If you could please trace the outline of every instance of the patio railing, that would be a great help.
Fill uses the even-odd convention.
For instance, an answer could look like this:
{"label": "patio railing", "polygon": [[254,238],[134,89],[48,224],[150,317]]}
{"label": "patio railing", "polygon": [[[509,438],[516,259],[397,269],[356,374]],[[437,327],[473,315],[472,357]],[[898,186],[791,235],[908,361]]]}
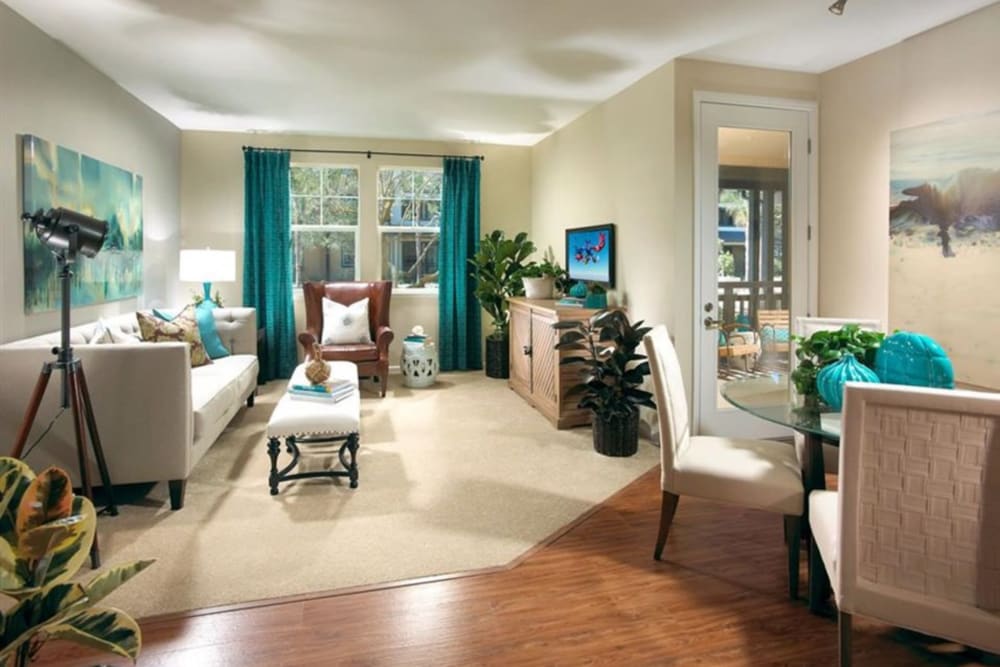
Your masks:
{"label": "patio railing", "polygon": [[720,320],[725,323],[736,322],[738,317],[745,316],[746,321],[752,324],[756,322],[756,314],[758,310],[777,310],[788,309],[783,292],[784,281],[720,281],[718,285],[718,309]]}

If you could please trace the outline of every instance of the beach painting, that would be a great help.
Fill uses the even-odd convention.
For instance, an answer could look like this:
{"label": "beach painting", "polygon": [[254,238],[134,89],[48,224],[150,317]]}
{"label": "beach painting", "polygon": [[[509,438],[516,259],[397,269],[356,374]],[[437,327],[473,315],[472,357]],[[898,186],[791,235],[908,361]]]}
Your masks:
{"label": "beach painting", "polygon": [[1000,322],[1000,291],[990,287],[1000,283],[1000,111],[987,114],[944,121],[892,132],[890,137],[889,278],[889,331],[897,329],[927,334],[941,344],[952,359],[957,382],[995,389],[1000,388],[1000,347],[997,343],[995,322]]}
{"label": "beach painting", "polygon": [[[143,215],[142,210],[142,176],[57,145],[35,136],[22,135],[22,212],[32,212],[62,207],[108,222],[108,231],[102,250],[93,258],[79,256],[73,270],[72,306],[82,306],[136,297],[142,290]],[[22,231],[24,251],[24,311],[29,314],[53,310],[61,306],[57,263],[50,249],[39,241],[30,223],[24,222]]]}

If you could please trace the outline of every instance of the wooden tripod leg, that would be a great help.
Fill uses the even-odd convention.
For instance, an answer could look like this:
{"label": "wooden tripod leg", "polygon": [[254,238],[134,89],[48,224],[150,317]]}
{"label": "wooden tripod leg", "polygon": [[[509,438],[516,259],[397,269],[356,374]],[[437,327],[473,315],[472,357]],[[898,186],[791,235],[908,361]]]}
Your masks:
{"label": "wooden tripod leg", "polygon": [[51,376],[52,368],[50,364],[45,363],[40,373],[26,410],[25,415],[17,435],[11,456],[17,459],[21,458],[29,435]]}
{"label": "wooden tripod leg", "polygon": [[[86,440],[82,394],[78,374],[72,369],[68,369],[68,378],[75,437],[78,457],[79,472],[84,496],[93,502],[94,497],[90,480],[89,461],[86,449]],[[100,555],[97,534],[95,530],[94,539],[90,553],[92,568],[96,569],[100,567]]]}
{"label": "wooden tripod leg", "polygon": [[104,492],[107,498],[107,513],[115,517],[118,513],[111,480],[98,431],[88,387],[82,364],[78,362],[76,369],[83,404],[85,421],[89,434]]}

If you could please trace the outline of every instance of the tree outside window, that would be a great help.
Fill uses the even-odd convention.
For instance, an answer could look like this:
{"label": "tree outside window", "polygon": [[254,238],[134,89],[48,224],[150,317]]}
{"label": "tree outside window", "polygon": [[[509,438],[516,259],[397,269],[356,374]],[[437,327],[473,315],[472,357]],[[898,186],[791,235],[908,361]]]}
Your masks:
{"label": "tree outside window", "polygon": [[381,241],[382,280],[391,280],[396,288],[436,288],[438,280],[438,260],[442,182],[442,170],[438,168],[379,168],[377,183],[377,216]]}
{"label": "tree outside window", "polygon": [[358,278],[358,268],[356,259],[359,218],[359,176],[357,167],[292,165],[290,171],[292,247],[295,285],[310,281],[352,281]]}

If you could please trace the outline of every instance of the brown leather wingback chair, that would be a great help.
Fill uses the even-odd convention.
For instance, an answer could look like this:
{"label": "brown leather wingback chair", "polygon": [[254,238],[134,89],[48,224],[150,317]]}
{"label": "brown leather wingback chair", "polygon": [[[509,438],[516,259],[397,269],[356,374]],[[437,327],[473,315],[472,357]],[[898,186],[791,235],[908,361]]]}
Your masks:
{"label": "brown leather wingback chair", "polygon": [[307,282],[303,284],[304,299],[306,312],[306,331],[299,335],[299,341],[304,347],[307,361],[311,356],[313,342],[320,342],[323,328],[323,314],[322,301],[324,297],[347,306],[368,296],[369,330],[373,343],[363,343],[328,345],[322,345],[322,355],[325,360],[351,361],[357,365],[359,377],[372,377],[379,383],[381,396],[386,395],[389,364],[389,345],[395,336],[389,325],[389,315],[392,284],[389,280],[373,282]]}

